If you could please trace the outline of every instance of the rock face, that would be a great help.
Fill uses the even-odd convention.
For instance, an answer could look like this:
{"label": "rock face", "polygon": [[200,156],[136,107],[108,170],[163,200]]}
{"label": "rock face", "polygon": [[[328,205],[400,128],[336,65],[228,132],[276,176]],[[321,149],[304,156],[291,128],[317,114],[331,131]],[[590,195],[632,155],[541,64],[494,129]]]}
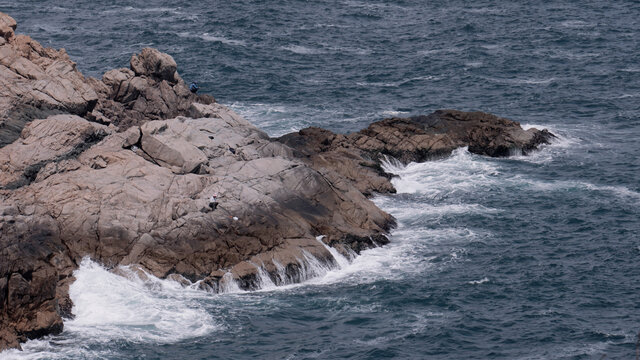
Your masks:
{"label": "rock face", "polygon": [[[118,265],[129,265],[141,274],[146,272],[186,284],[197,282],[202,290],[218,292],[233,282],[245,290],[257,288],[262,276],[277,284],[303,281],[305,261],[312,259],[329,264],[335,262],[328,245],[347,256],[389,242],[385,235],[396,222],[366,198],[373,193],[395,191],[379,163],[386,154],[404,161],[423,161],[465,145],[473,152],[500,157],[518,149],[526,153],[553,136],[546,131],[522,130],[517,123],[488,114],[440,111],[428,116],[380,121],[357,133],[344,135],[313,127],[275,140],[209,96],[191,94],[178,74],[172,57],[149,48],[132,57],[129,69],[110,70],[99,80],[82,77],[63,50],[45,49],[26,36],[14,35],[15,21],[0,12],[0,150],[0,349],[17,346],[27,339],[63,331],[62,318],[72,316],[68,288],[79,262],[86,256],[118,272]],[[210,206],[209,197],[218,193],[218,207]]]}

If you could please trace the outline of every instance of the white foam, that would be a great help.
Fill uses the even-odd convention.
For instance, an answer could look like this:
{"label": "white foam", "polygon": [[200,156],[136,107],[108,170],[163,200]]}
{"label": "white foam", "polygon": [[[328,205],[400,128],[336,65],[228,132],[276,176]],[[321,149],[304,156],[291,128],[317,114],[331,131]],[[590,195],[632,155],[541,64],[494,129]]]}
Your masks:
{"label": "white foam", "polygon": [[246,42],[244,40],[240,40],[230,39],[220,36],[211,35],[208,33],[204,33],[199,37],[202,39],[206,41],[215,42],[219,42],[227,45],[236,46],[246,46]]}
{"label": "white foam", "polygon": [[112,273],[88,259],[84,259],[79,268],[74,273],[76,280],[69,288],[70,297],[74,304],[72,311],[76,318],[65,323],[65,331],[78,334],[92,333],[92,337],[110,341],[114,339],[124,339],[136,341],[160,343],[174,342],[187,338],[205,335],[218,328],[211,316],[194,301],[189,301],[201,296],[199,292],[192,291],[171,280],[161,280],[149,274],[144,281],[128,268],[120,269],[127,274],[127,278]]}
{"label": "white foam", "polygon": [[220,287],[219,291],[222,293],[227,294],[237,293],[244,292],[240,288],[237,283],[233,278],[232,272],[228,272],[223,275],[223,277],[220,283]]}
{"label": "white foam", "polygon": [[281,49],[292,52],[298,54],[304,55],[321,54],[327,52],[322,49],[318,48],[312,48],[299,45],[287,45],[289,46],[284,46],[279,48]]}
{"label": "white foam", "polygon": [[258,284],[256,285],[260,288],[258,289],[266,290],[270,290],[276,288],[276,284],[272,281],[268,274],[262,265],[258,266],[260,265],[253,264],[257,269],[258,280]]}
{"label": "white foam", "polygon": [[349,259],[348,259],[343,255],[339,253],[336,249],[325,244],[322,240],[325,236],[321,235],[317,237],[316,236],[316,240],[322,244],[331,254],[335,260],[337,264],[340,269],[345,268],[350,265],[349,264]]}
{"label": "white foam", "polygon": [[485,277],[479,280],[469,281],[468,284],[475,285],[477,285],[489,282],[490,281],[488,277]]}
{"label": "white foam", "polygon": [[410,113],[406,111],[387,110],[387,111],[380,112],[383,117],[397,117],[407,115]]}
{"label": "white foam", "polygon": [[244,40],[230,39],[223,36],[218,35],[214,35],[207,33],[200,34],[196,34],[189,32],[180,32],[176,33],[179,37],[186,38],[199,38],[205,41],[212,42],[218,42],[226,45],[235,46],[248,46]]}
{"label": "white foam", "polygon": [[473,61],[475,62],[471,62],[465,63],[465,66],[471,68],[475,68],[483,66],[483,62],[481,61]]}
{"label": "white foam", "polygon": [[567,21],[562,21],[561,24],[563,27],[570,28],[582,28],[595,26],[593,24],[580,20],[565,20]]}
{"label": "white foam", "polygon": [[541,130],[546,129],[556,136],[550,139],[550,144],[543,144],[539,146],[538,150],[530,152],[526,155],[517,155],[510,158],[512,160],[516,160],[539,164],[550,163],[553,159],[566,154],[571,151],[575,151],[580,146],[584,145],[581,139],[571,135],[569,131],[555,127],[555,126],[526,123],[520,125],[525,131],[533,128]]}
{"label": "white foam", "polygon": [[[202,306],[201,299],[211,296],[205,292],[185,288],[175,281],[159,279],[149,274],[144,274],[144,281],[129,268],[120,268],[119,271],[126,276],[115,275],[86,257],[74,273],[76,279],[69,288],[69,295],[74,304],[72,311],[76,318],[64,322],[64,332],[60,335],[38,340],[29,341],[23,345],[24,352],[6,352],[11,358],[24,359],[49,359],[117,357],[104,346],[114,341],[161,344],[178,342],[184,339],[203,336],[222,328]],[[92,348],[101,350],[91,350],[91,344],[101,344]]]}
{"label": "white foam", "polygon": [[410,82],[419,81],[434,80],[438,80],[441,78],[436,76],[430,75],[424,75],[426,76],[421,76],[408,78],[393,82],[359,82],[355,83],[359,86],[368,87],[397,87],[405,84]]}
{"label": "white foam", "polygon": [[383,160],[382,167],[386,171],[400,176],[391,180],[399,193],[404,193],[408,194],[421,193],[433,198],[438,198],[456,192],[463,191],[467,192],[474,191],[479,186],[485,186],[495,184],[498,180],[499,170],[496,164],[481,160],[479,156],[469,153],[467,147],[454,150],[451,156],[444,159],[419,163],[411,163],[405,166],[394,160],[387,158]]}

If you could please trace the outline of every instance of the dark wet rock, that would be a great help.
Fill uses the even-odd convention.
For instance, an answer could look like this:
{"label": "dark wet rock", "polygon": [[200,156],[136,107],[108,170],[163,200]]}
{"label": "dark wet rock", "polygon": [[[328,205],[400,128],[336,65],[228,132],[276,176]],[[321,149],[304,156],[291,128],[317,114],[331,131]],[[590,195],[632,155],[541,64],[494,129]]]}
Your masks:
{"label": "dark wet rock", "polygon": [[429,115],[406,118],[390,118],[375,122],[359,132],[346,135],[336,134],[327,130],[313,127],[282,136],[278,140],[294,149],[297,156],[314,169],[322,172],[337,173],[337,177],[349,179],[363,194],[370,195],[375,192],[383,193],[396,192],[389,180],[391,176],[383,171],[380,165],[385,156],[390,156],[404,163],[412,162],[421,162],[449,155],[455,149],[466,146],[471,153],[496,157],[518,154],[526,154],[549,142],[555,136],[546,130],[531,129],[523,130],[518,122],[481,112],[465,112],[454,110],[439,110]]}

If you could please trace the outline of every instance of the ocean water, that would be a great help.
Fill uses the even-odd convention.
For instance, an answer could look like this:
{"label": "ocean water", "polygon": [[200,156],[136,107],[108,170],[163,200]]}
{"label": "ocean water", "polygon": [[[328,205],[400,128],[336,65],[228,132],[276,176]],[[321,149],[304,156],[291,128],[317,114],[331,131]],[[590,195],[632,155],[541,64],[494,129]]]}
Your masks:
{"label": "ocean water", "polygon": [[113,1],[105,4],[84,0],[47,2],[0,0],[0,9],[19,21],[18,32],[27,33],[48,47],[64,47],[85,74],[98,77],[111,68],[128,66],[130,55],[149,45],[172,54],[185,81],[198,80],[201,88],[274,136],[314,125],[340,132],[355,131],[383,117],[427,113],[440,108],[489,111],[519,121],[526,127],[546,127],[559,138],[531,156],[491,159],[458,148],[448,159],[406,166],[390,160],[384,167],[399,176],[393,180],[399,194],[374,197],[375,203],[399,219],[388,246],[369,250],[354,259],[338,258],[340,266],[332,269],[310,264],[314,278],[302,284],[277,287],[265,282],[264,289],[252,293],[235,290],[216,295],[181,287],[171,281],[117,276],[85,259],[70,290],[76,318],[66,322],[63,334],[26,343],[23,352],[1,352],[0,358],[37,359],[97,358],[110,359],[598,359],[630,359],[635,356],[640,320],[640,25],[640,3],[633,1],[466,2],[462,1],[299,1]]}

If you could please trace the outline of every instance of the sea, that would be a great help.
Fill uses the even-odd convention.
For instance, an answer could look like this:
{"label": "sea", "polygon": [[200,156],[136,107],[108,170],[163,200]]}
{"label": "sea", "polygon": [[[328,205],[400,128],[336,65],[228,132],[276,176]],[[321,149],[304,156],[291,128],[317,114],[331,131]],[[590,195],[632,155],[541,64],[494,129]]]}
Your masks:
{"label": "sea", "polygon": [[64,48],[84,74],[96,77],[113,68],[128,67],[130,56],[148,46],[172,54],[186,83],[197,80],[201,92],[210,94],[274,137],[315,125],[341,133],[354,132],[381,118],[427,114],[438,109],[481,110],[519,121],[524,127],[549,128],[558,138],[530,155],[493,158],[475,155],[460,147],[445,159],[421,163],[401,164],[390,159],[383,167],[393,174],[397,194],[374,196],[372,200],[399,221],[388,245],[364,251],[358,258],[340,258],[334,268],[316,265],[308,281],[278,287],[265,281],[261,290],[212,294],[159,279],[116,276],[88,258],[82,262],[70,291],[75,319],[66,321],[63,333],[23,344],[24,351],[11,350],[0,353],[2,359],[610,359],[635,359],[640,328],[640,7],[639,1],[283,0],[185,1],[0,0],[0,9],[18,20],[18,33],[28,34],[47,47]]}

